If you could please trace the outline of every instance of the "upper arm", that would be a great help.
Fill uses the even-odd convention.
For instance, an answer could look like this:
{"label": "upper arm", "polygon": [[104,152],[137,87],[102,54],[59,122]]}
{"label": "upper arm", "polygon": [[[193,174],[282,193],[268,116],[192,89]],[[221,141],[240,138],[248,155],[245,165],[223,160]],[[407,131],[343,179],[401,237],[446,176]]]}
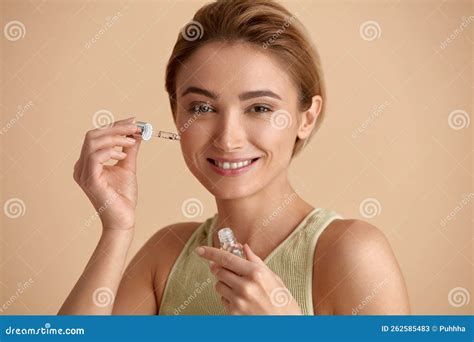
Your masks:
{"label": "upper arm", "polygon": [[115,298],[113,310],[113,315],[155,315],[157,312],[156,299],[153,282],[153,260],[152,256],[156,254],[154,250],[154,242],[163,234],[162,229],[156,233],[143,245],[130,262],[125,270]]}
{"label": "upper arm", "polygon": [[156,232],[143,246],[133,258],[124,273],[118,290],[113,309],[113,314],[120,315],[157,315],[165,285],[169,274],[173,265],[185,244],[199,223],[191,222],[184,223],[179,223],[165,227]]}
{"label": "upper arm", "polygon": [[349,315],[362,314],[369,315],[398,314],[410,314],[407,291],[403,277],[394,254],[387,239],[381,231],[369,223],[359,220],[336,220],[332,226],[327,228],[320,238],[322,247],[315,255],[315,265],[319,280],[323,284],[318,284],[319,303],[337,315]]}

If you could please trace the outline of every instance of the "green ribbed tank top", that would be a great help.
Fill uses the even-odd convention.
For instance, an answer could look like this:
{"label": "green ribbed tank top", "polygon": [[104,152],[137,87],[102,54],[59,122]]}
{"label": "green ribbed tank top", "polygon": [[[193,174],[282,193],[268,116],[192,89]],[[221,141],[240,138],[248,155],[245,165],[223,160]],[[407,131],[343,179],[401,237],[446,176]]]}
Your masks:
{"label": "green ribbed tank top", "polygon": [[[207,261],[192,252],[200,245],[213,246],[212,235],[217,218],[217,213],[212,217],[207,219],[194,231],[176,260],[171,270],[166,283],[159,310],[159,315],[228,315],[221,301],[219,294],[215,291],[214,286],[217,281],[214,275],[210,271]],[[299,305],[304,315],[314,315],[312,289],[313,260],[316,243],[321,233],[333,220],[342,218],[339,214],[331,210],[316,208],[311,211],[298,225],[285,240],[280,243],[267,257],[264,262],[272,271],[280,277]]]}

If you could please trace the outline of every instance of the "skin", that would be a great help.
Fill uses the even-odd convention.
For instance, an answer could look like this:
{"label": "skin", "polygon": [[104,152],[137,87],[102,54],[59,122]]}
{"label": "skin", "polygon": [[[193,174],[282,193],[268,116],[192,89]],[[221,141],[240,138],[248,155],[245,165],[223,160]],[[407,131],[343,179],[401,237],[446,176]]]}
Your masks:
{"label": "skin", "polygon": [[[287,291],[288,305],[281,307],[272,304],[272,291],[286,288],[281,279],[262,262],[296,227],[314,208],[297,195],[287,179],[295,138],[306,139],[313,129],[322,104],[321,96],[314,96],[310,108],[299,112],[296,87],[282,62],[272,56],[244,43],[230,44],[215,42],[202,46],[182,66],[177,76],[177,109],[174,122],[181,135],[181,146],[184,159],[191,172],[215,198],[218,211],[218,220],[212,237],[213,247],[198,248],[195,252],[207,263],[218,280],[216,288],[229,314],[300,315],[302,310]],[[75,177],[97,210],[105,199],[104,192],[120,194],[101,217],[104,231],[101,240],[83,275],[60,310],[60,314],[157,314],[169,272],[188,239],[201,223],[197,222],[179,223],[165,227],[153,235],[134,257],[122,275],[123,266],[134,231],[136,196],[135,171],[139,142],[127,147],[119,138],[109,139],[109,145],[104,143],[104,137],[123,137],[134,133],[133,129],[113,128],[128,125],[132,119],[101,131],[94,130],[86,136],[83,150],[76,166]],[[379,229],[364,221],[336,219],[325,229],[318,240],[313,258],[313,303],[315,314],[349,315],[354,314],[410,314],[407,292],[401,272],[387,239]],[[255,158],[260,158],[248,171],[237,176],[223,176],[215,172],[207,158]],[[246,261],[220,249],[216,230],[226,226],[232,227],[237,240],[245,245]],[[97,308],[89,298],[98,286],[109,286],[115,294],[115,303],[106,308]],[[273,113],[282,111],[291,117],[291,125],[277,130],[272,123]],[[283,213],[274,217],[268,226],[262,226],[263,219],[268,217],[292,194],[292,198]],[[102,152],[98,147],[122,146],[127,156]],[[113,166],[102,166],[107,155],[119,162]],[[133,180],[123,187],[126,177]]]}

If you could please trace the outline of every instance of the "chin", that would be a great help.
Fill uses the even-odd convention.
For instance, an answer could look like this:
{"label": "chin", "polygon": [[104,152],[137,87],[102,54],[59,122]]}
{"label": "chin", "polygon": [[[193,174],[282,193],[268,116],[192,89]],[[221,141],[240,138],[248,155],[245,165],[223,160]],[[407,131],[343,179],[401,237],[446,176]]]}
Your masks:
{"label": "chin", "polygon": [[216,177],[204,172],[200,170],[191,170],[194,175],[203,186],[217,199],[228,200],[249,197],[262,189],[264,185],[256,180],[254,176],[253,179],[246,177]]}
{"label": "chin", "polygon": [[225,185],[223,181],[216,185],[208,184],[208,186],[205,185],[208,191],[217,199],[226,200],[230,200],[248,197],[257,192],[259,190],[254,186],[248,184],[246,185],[239,186],[235,184],[231,185]]}

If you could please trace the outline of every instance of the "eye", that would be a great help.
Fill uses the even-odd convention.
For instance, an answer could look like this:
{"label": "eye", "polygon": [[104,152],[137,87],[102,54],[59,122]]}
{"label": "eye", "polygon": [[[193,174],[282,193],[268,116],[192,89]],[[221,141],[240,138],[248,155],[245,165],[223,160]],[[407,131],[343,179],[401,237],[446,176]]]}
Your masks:
{"label": "eye", "polygon": [[271,112],[272,110],[272,108],[266,105],[258,104],[259,105],[254,105],[254,106],[250,108],[250,112],[263,113]]}
{"label": "eye", "polygon": [[205,113],[214,111],[214,109],[207,103],[195,103],[193,104],[192,104],[189,110],[189,112],[196,113]]}

